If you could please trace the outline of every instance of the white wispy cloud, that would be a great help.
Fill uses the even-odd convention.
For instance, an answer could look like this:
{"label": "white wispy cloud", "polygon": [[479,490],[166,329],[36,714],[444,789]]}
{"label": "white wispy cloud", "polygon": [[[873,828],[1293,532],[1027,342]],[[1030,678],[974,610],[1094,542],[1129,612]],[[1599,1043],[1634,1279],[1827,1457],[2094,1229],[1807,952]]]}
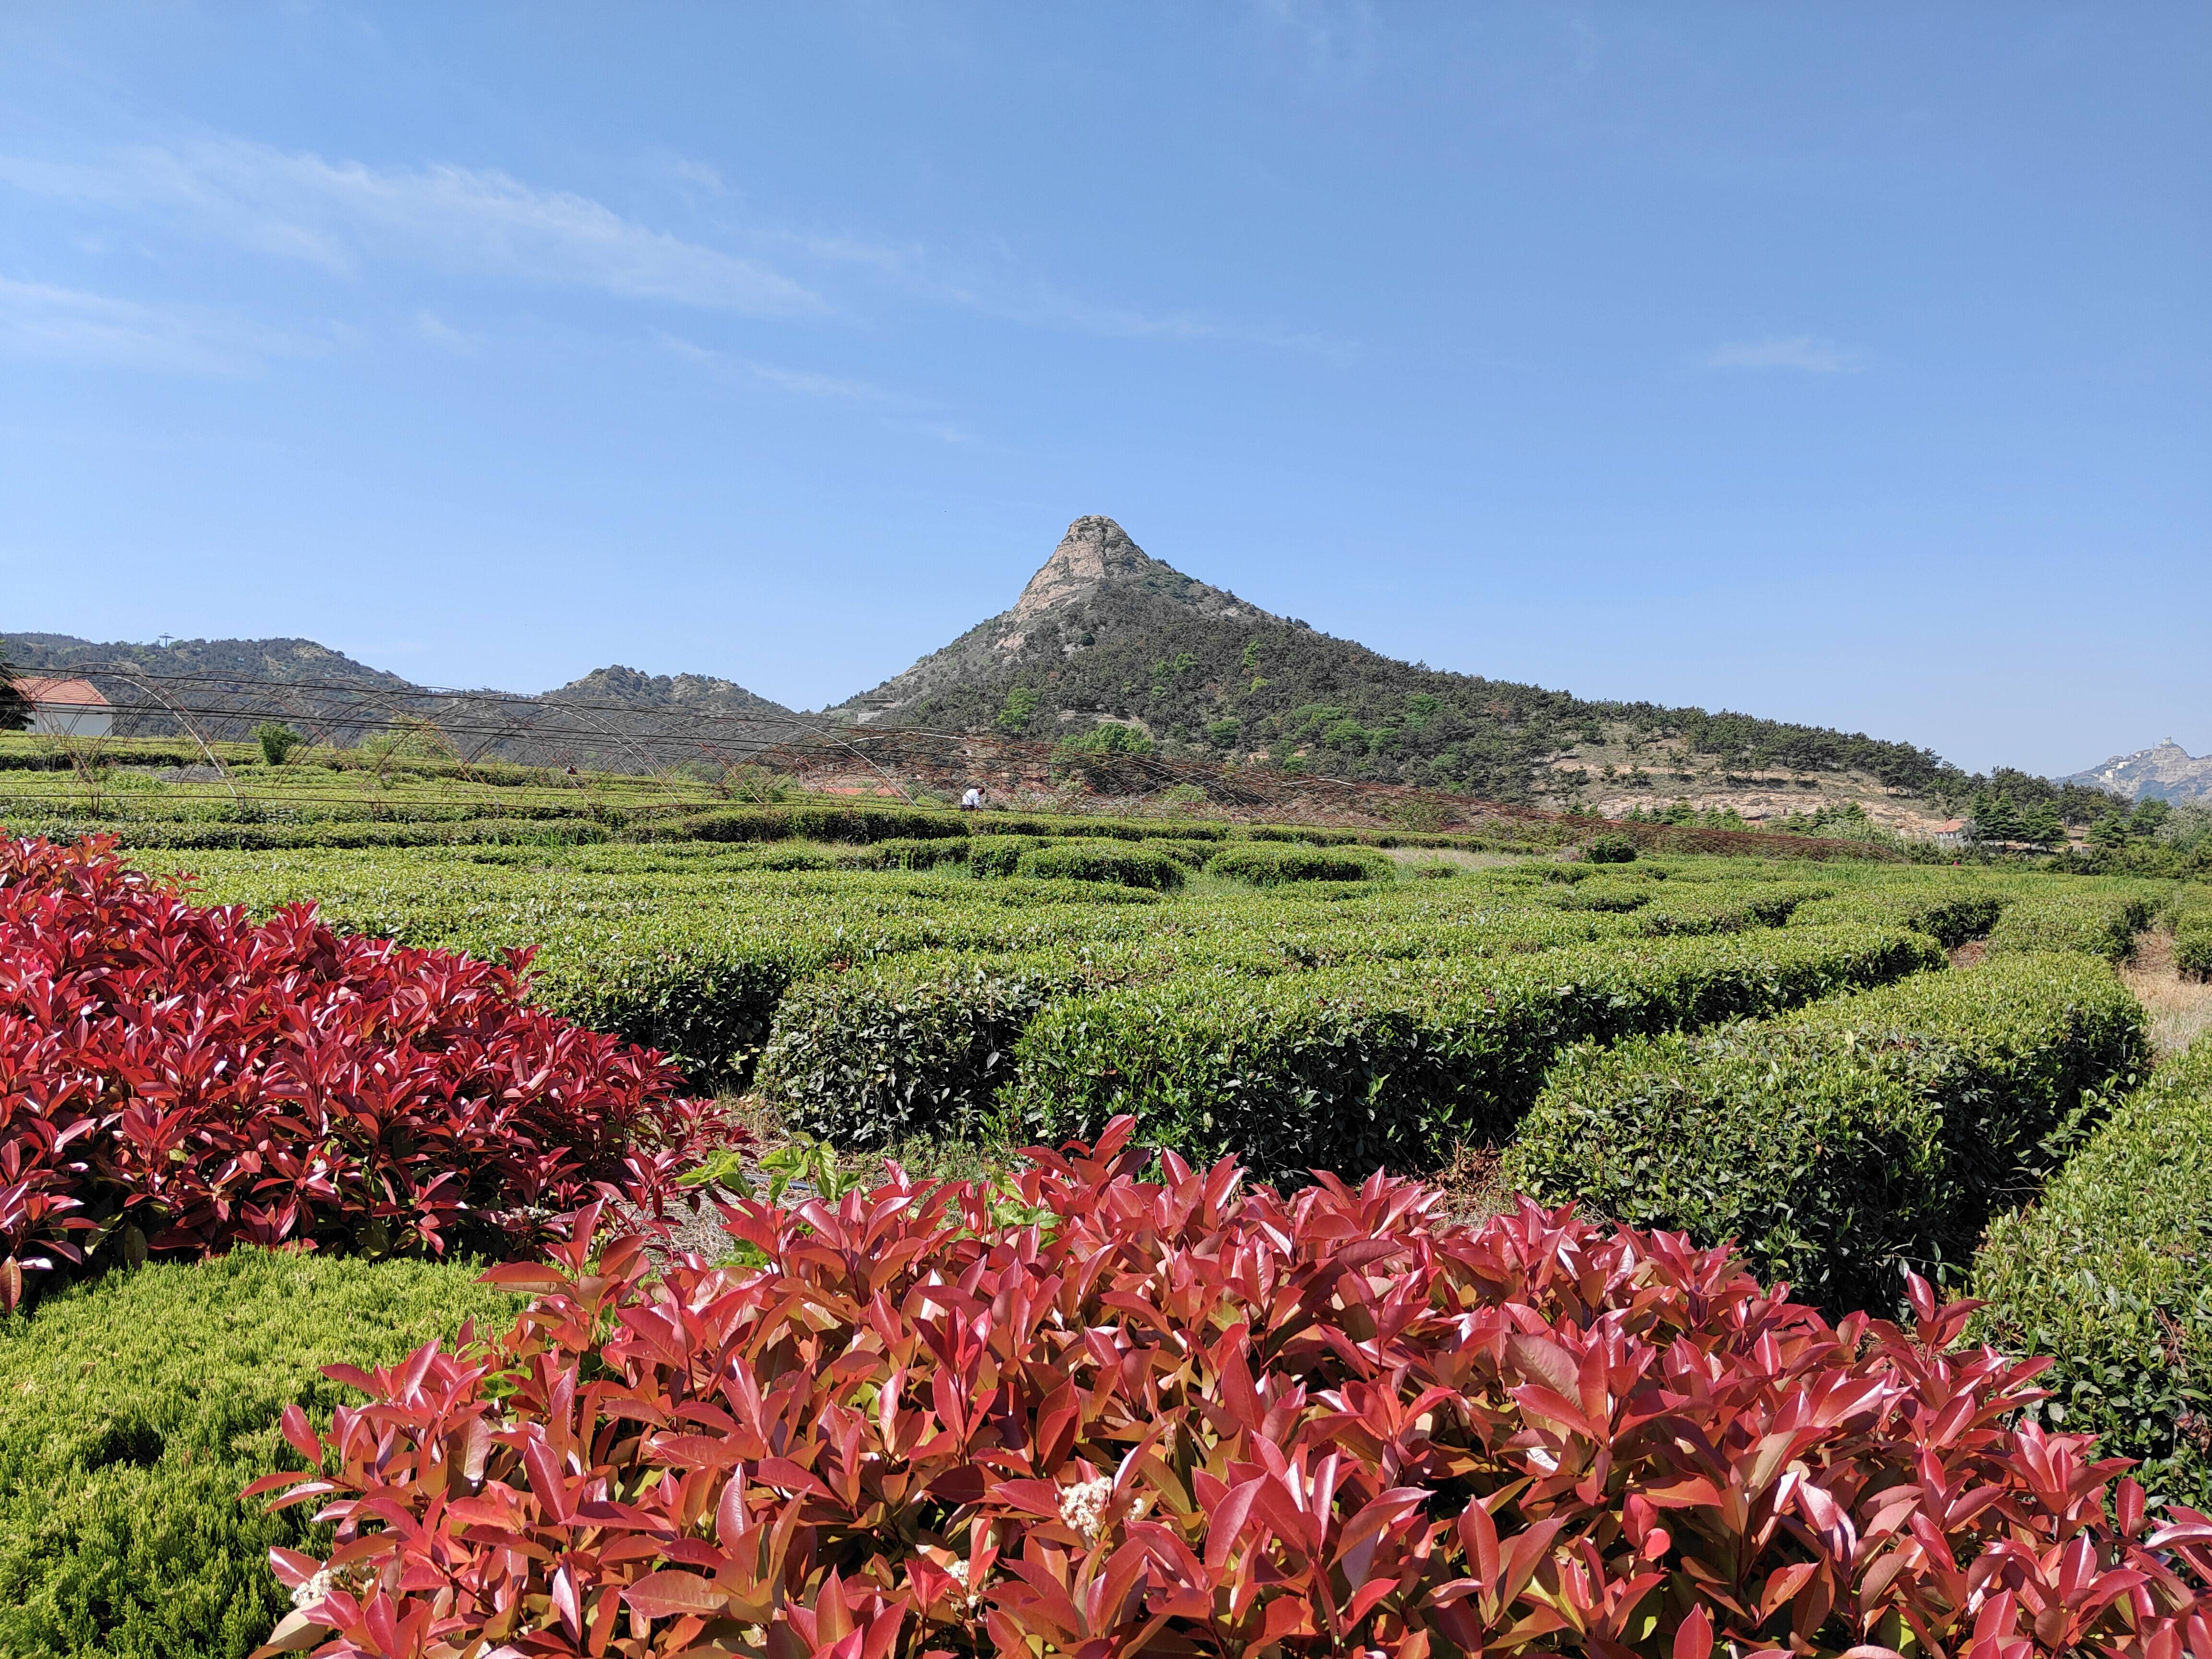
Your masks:
{"label": "white wispy cloud", "polygon": [[443,164],[384,169],[235,139],[208,139],[176,147],[136,147],[91,165],[0,156],[0,183],[28,192],[90,204],[167,210],[203,232],[260,252],[351,275],[372,261],[397,260],[452,272],[568,284],[623,296],[762,315],[822,309],[821,299],[798,283],[750,259],[653,229],[577,192],[535,187],[503,171]]}
{"label": "white wispy cloud", "polygon": [[276,333],[201,307],[141,303],[50,284],[0,278],[0,356],[160,373],[222,375],[251,372],[270,356],[302,356],[319,349],[317,343]]}
{"label": "white wispy cloud", "polygon": [[860,380],[810,370],[796,369],[715,349],[665,331],[654,331],[659,345],[679,357],[723,374],[749,376],[802,396],[907,410],[927,410],[939,407],[926,400]]}
{"label": "white wispy cloud", "polygon": [[1813,336],[1796,336],[1728,343],[1711,349],[1701,360],[1705,367],[1718,368],[1775,369],[1817,374],[1846,374],[1860,372],[1864,367],[1863,356],[1856,351]]}
{"label": "white wispy cloud", "polygon": [[477,337],[448,324],[433,312],[426,309],[416,313],[413,319],[413,330],[417,337],[454,356],[473,357],[481,354],[482,343]]}

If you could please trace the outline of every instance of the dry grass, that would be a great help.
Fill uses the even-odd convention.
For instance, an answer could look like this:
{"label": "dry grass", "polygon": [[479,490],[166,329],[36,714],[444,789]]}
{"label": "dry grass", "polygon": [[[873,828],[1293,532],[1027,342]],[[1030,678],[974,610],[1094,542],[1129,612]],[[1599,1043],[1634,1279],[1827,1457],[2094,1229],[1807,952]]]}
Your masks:
{"label": "dry grass", "polygon": [[2212,1031],[2212,984],[2181,979],[2174,966],[2172,935],[2167,932],[2139,934],[2133,959],[2120,969],[2123,979],[2136,994],[2149,1014],[2152,1041],[2160,1057],[2179,1052]]}
{"label": "dry grass", "polygon": [[1502,1150],[1490,1145],[1456,1144],[1445,1167],[1425,1177],[1427,1183],[1443,1193],[1443,1215],[1452,1220],[1473,1224],[1511,1211],[1516,1195],[1498,1180]]}
{"label": "dry grass", "polygon": [[1532,856],[1547,855],[1448,848],[1429,848],[1401,847],[1379,849],[1401,864],[1418,866],[1432,863],[1447,863],[1466,869],[1478,869],[1523,863]]}

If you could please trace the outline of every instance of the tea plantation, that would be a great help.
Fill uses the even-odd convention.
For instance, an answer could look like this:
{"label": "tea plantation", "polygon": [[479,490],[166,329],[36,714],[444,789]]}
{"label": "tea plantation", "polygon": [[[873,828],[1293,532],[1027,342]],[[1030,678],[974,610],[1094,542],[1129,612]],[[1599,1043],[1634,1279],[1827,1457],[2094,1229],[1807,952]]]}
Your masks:
{"label": "tea plantation", "polygon": [[[374,845],[376,826],[171,827],[125,837],[137,867],[258,921],[307,902],[341,933],[522,963],[535,1009],[663,1052],[702,1095],[750,1095],[755,1113],[858,1157],[956,1142],[1001,1165],[1024,1144],[1097,1139],[1117,1121],[1196,1166],[1226,1155],[1291,1194],[1332,1173],[1430,1175],[1472,1147],[1497,1157],[1498,1191],[1740,1250],[1750,1269],[1829,1316],[1899,1313],[1909,1273],[1989,1300],[1974,1329],[2008,1352],[2055,1357],[2048,1422],[2091,1429],[2143,1466],[2152,1503],[2212,1501],[2212,1052],[2154,1056],[2142,1009],[2114,970],[2147,928],[2172,931],[2182,970],[2202,972],[2209,890],[2202,885],[1985,868],[1653,855],[1602,864],[1536,853],[1482,860],[1451,838],[1311,834],[1166,820],[1120,823],[800,805],[695,810],[680,836],[444,836],[436,845]],[[328,1534],[236,1498],[247,1480],[298,1462],[276,1427],[289,1402],[323,1426],[348,1390],[315,1375],[320,1364],[388,1364],[425,1337],[501,1311],[472,1265],[253,1252],[133,1268],[107,1249],[77,1273],[63,1262],[0,1327],[0,1654],[246,1654],[283,1607],[262,1557],[272,1543],[321,1553]]]}

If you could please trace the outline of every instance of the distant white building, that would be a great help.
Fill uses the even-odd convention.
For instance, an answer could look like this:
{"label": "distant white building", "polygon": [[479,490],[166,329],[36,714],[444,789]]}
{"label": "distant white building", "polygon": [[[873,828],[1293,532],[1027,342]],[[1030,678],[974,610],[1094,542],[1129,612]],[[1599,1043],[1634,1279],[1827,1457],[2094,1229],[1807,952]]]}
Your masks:
{"label": "distant white building", "polygon": [[112,733],[113,712],[111,705],[90,682],[82,679],[25,677],[15,681],[17,690],[31,706],[32,716],[27,729],[29,733],[61,736],[103,737]]}
{"label": "distant white building", "polygon": [[1967,820],[1953,819],[1935,823],[1929,828],[1928,836],[1934,843],[1941,847],[1950,848],[1964,847],[1967,839]]}

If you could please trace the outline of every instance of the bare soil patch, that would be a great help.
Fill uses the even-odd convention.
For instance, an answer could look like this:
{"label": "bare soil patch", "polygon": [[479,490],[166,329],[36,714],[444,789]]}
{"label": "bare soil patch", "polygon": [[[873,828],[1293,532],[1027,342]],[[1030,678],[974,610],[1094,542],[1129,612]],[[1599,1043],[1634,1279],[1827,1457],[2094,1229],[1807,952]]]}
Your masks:
{"label": "bare soil patch", "polygon": [[2136,994],[2149,1014],[2151,1039],[2160,1056],[2178,1053],[2212,1030],[2212,983],[2183,979],[2175,968],[2172,934],[2163,931],[2139,934],[2133,958],[2120,969],[2122,978]]}

